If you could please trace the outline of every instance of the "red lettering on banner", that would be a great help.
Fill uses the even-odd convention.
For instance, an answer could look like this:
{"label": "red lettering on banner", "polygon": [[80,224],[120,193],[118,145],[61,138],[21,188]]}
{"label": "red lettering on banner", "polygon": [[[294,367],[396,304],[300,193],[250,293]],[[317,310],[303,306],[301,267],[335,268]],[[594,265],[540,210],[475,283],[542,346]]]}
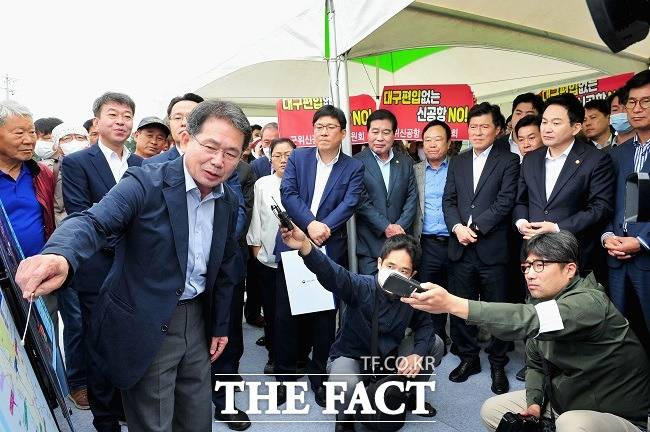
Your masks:
{"label": "red lettering on banner", "polygon": [[388,109],[395,114],[398,120],[398,129],[396,133],[396,139],[420,140],[423,127],[429,122],[435,120],[443,121],[449,124],[453,132],[451,136],[455,139],[467,139],[467,115],[470,107],[474,105],[475,99],[471,89],[468,85],[462,84],[458,85],[422,85],[400,86],[387,86],[383,89],[380,108]]}

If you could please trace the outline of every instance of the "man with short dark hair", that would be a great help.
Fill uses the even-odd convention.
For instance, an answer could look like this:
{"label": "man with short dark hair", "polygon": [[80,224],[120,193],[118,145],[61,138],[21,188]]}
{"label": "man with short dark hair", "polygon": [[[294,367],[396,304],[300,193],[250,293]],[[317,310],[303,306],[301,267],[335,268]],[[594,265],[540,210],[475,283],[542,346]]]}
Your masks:
{"label": "man with short dark hair", "polygon": [[[451,261],[450,288],[455,294],[474,299],[482,298],[488,301],[506,301],[508,297],[507,267],[509,252],[507,240],[511,214],[516,193],[519,168],[519,157],[508,150],[492,145],[500,130],[499,123],[500,110],[497,106],[484,102],[471,108],[468,115],[468,128],[472,150],[460,154],[450,161],[442,203],[446,225],[452,234],[449,243],[449,257]],[[461,362],[448,376],[452,382],[465,382],[468,377],[481,371],[476,326],[470,326],[456,317],[451,317],[451,339],[456,346]],[[509,384],[504,368],[508,361],[507,352],[509,344],[493,337],[488,348],[492,379],[492,392],[499,394],[508,392]]]}
{"label": "man with short dark hair", "polygon": [[[443,341],[433,333],[430,318],[423,313],[416,311],[399,301],[399,297],[383,290],[382,285],[393,272],[410,279],[414,274],[420,255],[420,250],[415,239],[405,234],[397,234],[386,239],[375,262],[378,272],[377,277],[355,274],[338,265],[315,247],[300,229],[295,228],[291,231],[282,228],[282,239],[290,248],[298,250],[307,268],[315,274],[323,287],[345,301],[347,306],[335,341],[332,345],[327,363],[327,369],[331,381],[346,381],[343,400],[335,403],[337,421],[353,421],[353,416],[342,412],[348,407],[358,383],[362,381],[360,374],[373,373],[373,362],[388,366],[388,370],[403,375],[415,381],[428,381],[434,367],[440,364],[443,353]],[[372,331],[373,315],[377,321],[377,353],[372,352]],[[337,423],[335,431],[345,431],[354,430],[353,424]],[[437,413],[430,404],[426,403],[425,412],[418,415],[432,417]],[[415,409],[415,392],[409,392],[408,410]],[[404,337],[407,327],[413,330],[413,340]]]}
{"label": "man with short dark hair", "polygon": [[[575,136],[581,131],[581,122],[585,116],[583,106],[574,95],[566,93],[548,99],[541,123],[541,130],[544,146],[527,154],[521,166],[516,206],[513,213],[513,221],[524,240],[545,232],[554,232],[564,229],[574,234],[580,241],[582,252],[581,270],[585,276],[590,271],[599,270],[595,264],[599,235],[612,215],[614,195],[614,179],[611,159],[607,153],[599,151],[592,145]],[[602,274],[598,273],[597,278],[601,279]]]}
{"label": "man with short dark hair", "polygon": [[33,122],[36,131],[37,139],[34,150],[34,154],[38,159],[40,161],[44,163],[51,169],[56,162],[57,164],[61,154],[59,149],[54,147],[51,135],[54,128],[64,122],[57,118],[41,118]]}
{"label": "man with short dark hair", "polygon": [[584,104],[585,114],[583,126],[583,131],[585,135],[597,148],[606,152],[610,150],[615,138],[610,125],[610,113],[611,105],[607,100],[599,99],[595,99]]}
{"label": "man with short dark hair", "polygon": [[502,136],[496,139],[494,145],[503,150],[508,150],[518,155],[521,159],[523,156],[519,149],[516,136],[514,130],[519,120],[525,116],[530,115],[541,115],[544,109],[544,102],[540,96],[529,92],[517,96],[512,103],[511,126],[511,133]]}
{"label": "man with short dark hair", "polygon": [[[341,146],[347,124],[344,113],[334,106],[326,105],[315,112],[312,120],[316,148],[298,148],[292,152],[287,164],[281,186],[282,204],[295,224],[306,233],[317,246],[326,246],[327,256],[344,267],[347,262],[347,235],[346,222],[353,214],[359,202],[363,188],[363,163],[341,152]],[[309,376],[318,404],[324,406],[323,376],[328,354],[335,335],[335,323],[336,309],[313,313],[303,316],[292,317],[283,269],[281,261],[278,270],[276,332],[280,336],[276,345],[275,373],[281,379],[290,380],[290,376],[283,375],[295,373],[299,353],[297,333],[300,327],[308,332],[313,351],[308,368],[315,373]],[[276,241],[275,257],[279,257],[286,246]]]}
{"label": "man with short dark hair", "polygon": [[91,146],[92,145],[98,144],[97,143],[99,136],[97,128],[94,124],[94,119],[90,119],[85,122],[84,122],[83,126],[86,130],[88,133],[88,138]]}
{"label": "man with short dark hair", "polygon": [[[98,203],[89,210],[70,216],[57,230],[39,256],[21,262],[15,278],[26,298],[43,295],[60,287],[68,276],[84,266],[87,259],[115,238],[123,239],[116,249],[115,264],[103,283],[96,310],[102,317],[91,336],[98,365],[122,391],[130,431],[174,430],[207,431],[212,428],[210,362],[218,359],[228,342],[231,299],[235,285],[243,278],[235,234],[238,202],[231,189],[223,184],[236,168],[244,144],[250,138],[250,126],[241,109],[230,102],[206,101],[197,106],[189,115],[187,130],[180,136],[186,152],[184,157],[164,164],[154,164],[128,171],[124,178]],[[113,109],[107,100],[100,105],[100,124],[105,109]]]}
{"label": "man with short dark hair", "polygon": [[163,147],[170,132],[168,127],[164,122],[156,117],[145,117],[140,122],[134,136],[136,144],[135,150],[135,154],[145,159],[150,158],[162,152]]}
{"label": "man with short dark hair", "polygon": [[393,152],[393,146],[397,124],[397,120],[393,113],[387,110],[381,109],[371,113],[367,120],[368,148],[355,155],[356,159],[364,164],[364,195],[356,212],[357,218],[357,249],[358,269],[360,274],[373,274],[377,272],[376,259],[386,239],[397,234],[411,233],[417,207],[417,190],[413,169],[412,159],[404,152]]}
{"label": "man with short dark hair", "polygon": [[[98,143],[87,148],[71,154],[62,159],[61,170],[64,207],[68,215],[85,211],[101,200],[120,180],[130,166],[141,166],[142,160],[139,156],[131,154],[124,144],[131,134],[135,105],[131,98],[125,94],[108,92],[99,97],[93,104],[94,122],[99,134]],[[81,307],[81,313],[84,331],[88,393],[88,397],[93,416],[93,424],[98,431],[118,431],[120,427],[118,422],[124,417],[120,393],[99,368],[92,343],[91,323],[95,314],[95,306],[100,296],[100,290],[111,268],[116,251],[116,243],[108,243],[85,261],[75,272],[68,288],[77,290]]]}
{"label": "man with short dark hair", "polygon": [[523,156],[532,151],[543,146],[540,129],[541,123],[541,117],[534,115],[527,115],[520,119],[514,129],[514,134],[516,138],[520,153]]}
{"label": "man with short dark hair", "polygon": [[[439,120],[433,120],[423,128],[422,135],[425,160],[414,165],[414,172],[418,190],[419,200],[418,210],[414,224],[414,237],[419,240],[422,251],[422,258],[418,269],[419,279],[448,287],[448,269],[450,264],[448,252],[449,246],[449,231],[445,223],[442,207],[442,202],[449,164],[449,150],[451,143],[451,129],[446,123]],[[445,343],[447,339],[446,325],[447,321],[447,315],[432,315],[434,331]],[[444,352],[448,351],[445,344]]]}
{"label": "man with short dark hair", "polygon": [[610,106],[610,124],[616,133],[615,136],[615,141],[612,145],[615,147],[622,144],[635,136],[635,132],[630,123],[625,105],[621,100],[626,100],[627,94],[626,88],[622,87],[611,94],[608,99]]}
{"label": "man with short dark hair", "polygon": [[[498,337],[513,340],[527,338],[526,350],[527,358],[526,389],[492,397],[485,402],[481,410],[481,416],[488,430],[494,432],[505,413],[512,412],[529,416],[549,418],[554,411],[556,432],[588,431],[593,432],[637,432],[645,429],[650,402],[650,365],[642,347],[627,321],[609,300],[602,286],[597,283],[592,275],[585,278],[579,276],[579,247],[577,239],[567,231],[535,235],[525,245],[521,270],[525,276],[530,296],[528,304],[489,303],[455,296],[438,286],[422,284],[430,290],[402,300],[417,309],[435,313],[450,313],[462,319],[485,328]],[[545,388],[546,379],[550,379],[550,388]]]}
{"label": "man with short dark hair", "polygon": [[[635,136],[610,152],[613,161],[616,189],[614,215],[601,238],[602,243],[608,254],[609,278],[609,290],[612,301],[616,306],[630,321],[631,326],[635,329],[647,352],[650,352],[650,222],[645,221],[634,222],[625,222],[626,180],[631,173],[650,173],[650,71],[646,70],[637,74],[629,80],[626,86],[627,90],[623,100],[630,123],[636,132]],[[636,309],[640,309],[639,313],[634,313]]]}

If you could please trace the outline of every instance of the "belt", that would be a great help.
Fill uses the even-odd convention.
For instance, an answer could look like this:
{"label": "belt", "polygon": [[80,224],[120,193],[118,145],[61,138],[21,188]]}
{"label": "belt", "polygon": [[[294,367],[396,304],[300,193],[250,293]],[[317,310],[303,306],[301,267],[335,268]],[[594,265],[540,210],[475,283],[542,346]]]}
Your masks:
{"label": "belt", "polygon": [[198,295],[188,299],[179,300],[177,304],[179,306],[186,305],[193,302],[200,300],[202,296],[202,294],[198,294]]}
{"label": "belt", "polygon": [[423,234],[420,236],[424,239],[430,240],[438,242],[445,242],[445,243],[449,241],[449,236],[436,235],[430,234]]}

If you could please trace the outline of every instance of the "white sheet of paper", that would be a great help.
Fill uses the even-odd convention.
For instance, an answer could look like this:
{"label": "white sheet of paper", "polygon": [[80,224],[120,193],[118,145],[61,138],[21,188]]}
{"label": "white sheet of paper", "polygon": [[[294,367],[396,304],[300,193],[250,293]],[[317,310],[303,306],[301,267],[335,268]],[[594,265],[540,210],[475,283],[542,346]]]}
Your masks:
{"label": "white sheet of paper", "polygon": [[305,265],[302,259],[298,254],[298,251],[284,251],[281,255],[291,311],[292,315],[297,315],[335,309],[334,298],[332,293],[324,289],[317,279],[315,274],[310,271]]}
{"label": "white sheet of paper", "polygon": [[554,299],[549,301],[541,302],[535,306],[540,324],[539,333],[545,333],[564,329],[564,327],[557,303]]}

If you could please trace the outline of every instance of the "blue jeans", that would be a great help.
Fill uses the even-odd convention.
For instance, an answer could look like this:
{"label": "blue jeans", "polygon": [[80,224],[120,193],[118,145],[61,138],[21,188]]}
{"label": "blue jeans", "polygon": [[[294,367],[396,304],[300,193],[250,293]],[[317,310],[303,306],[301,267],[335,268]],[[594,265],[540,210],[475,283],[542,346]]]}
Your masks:
{"label": "blue jeans", "polygon": [[59,309],[64,324],[63,341],[65,353],[66,373],[68,384],[71,390],[87,387],[86,378],[85,355],[83,340],[83,329],[80,305],[77,291],[71,288],[64,288],[56,291]]}

